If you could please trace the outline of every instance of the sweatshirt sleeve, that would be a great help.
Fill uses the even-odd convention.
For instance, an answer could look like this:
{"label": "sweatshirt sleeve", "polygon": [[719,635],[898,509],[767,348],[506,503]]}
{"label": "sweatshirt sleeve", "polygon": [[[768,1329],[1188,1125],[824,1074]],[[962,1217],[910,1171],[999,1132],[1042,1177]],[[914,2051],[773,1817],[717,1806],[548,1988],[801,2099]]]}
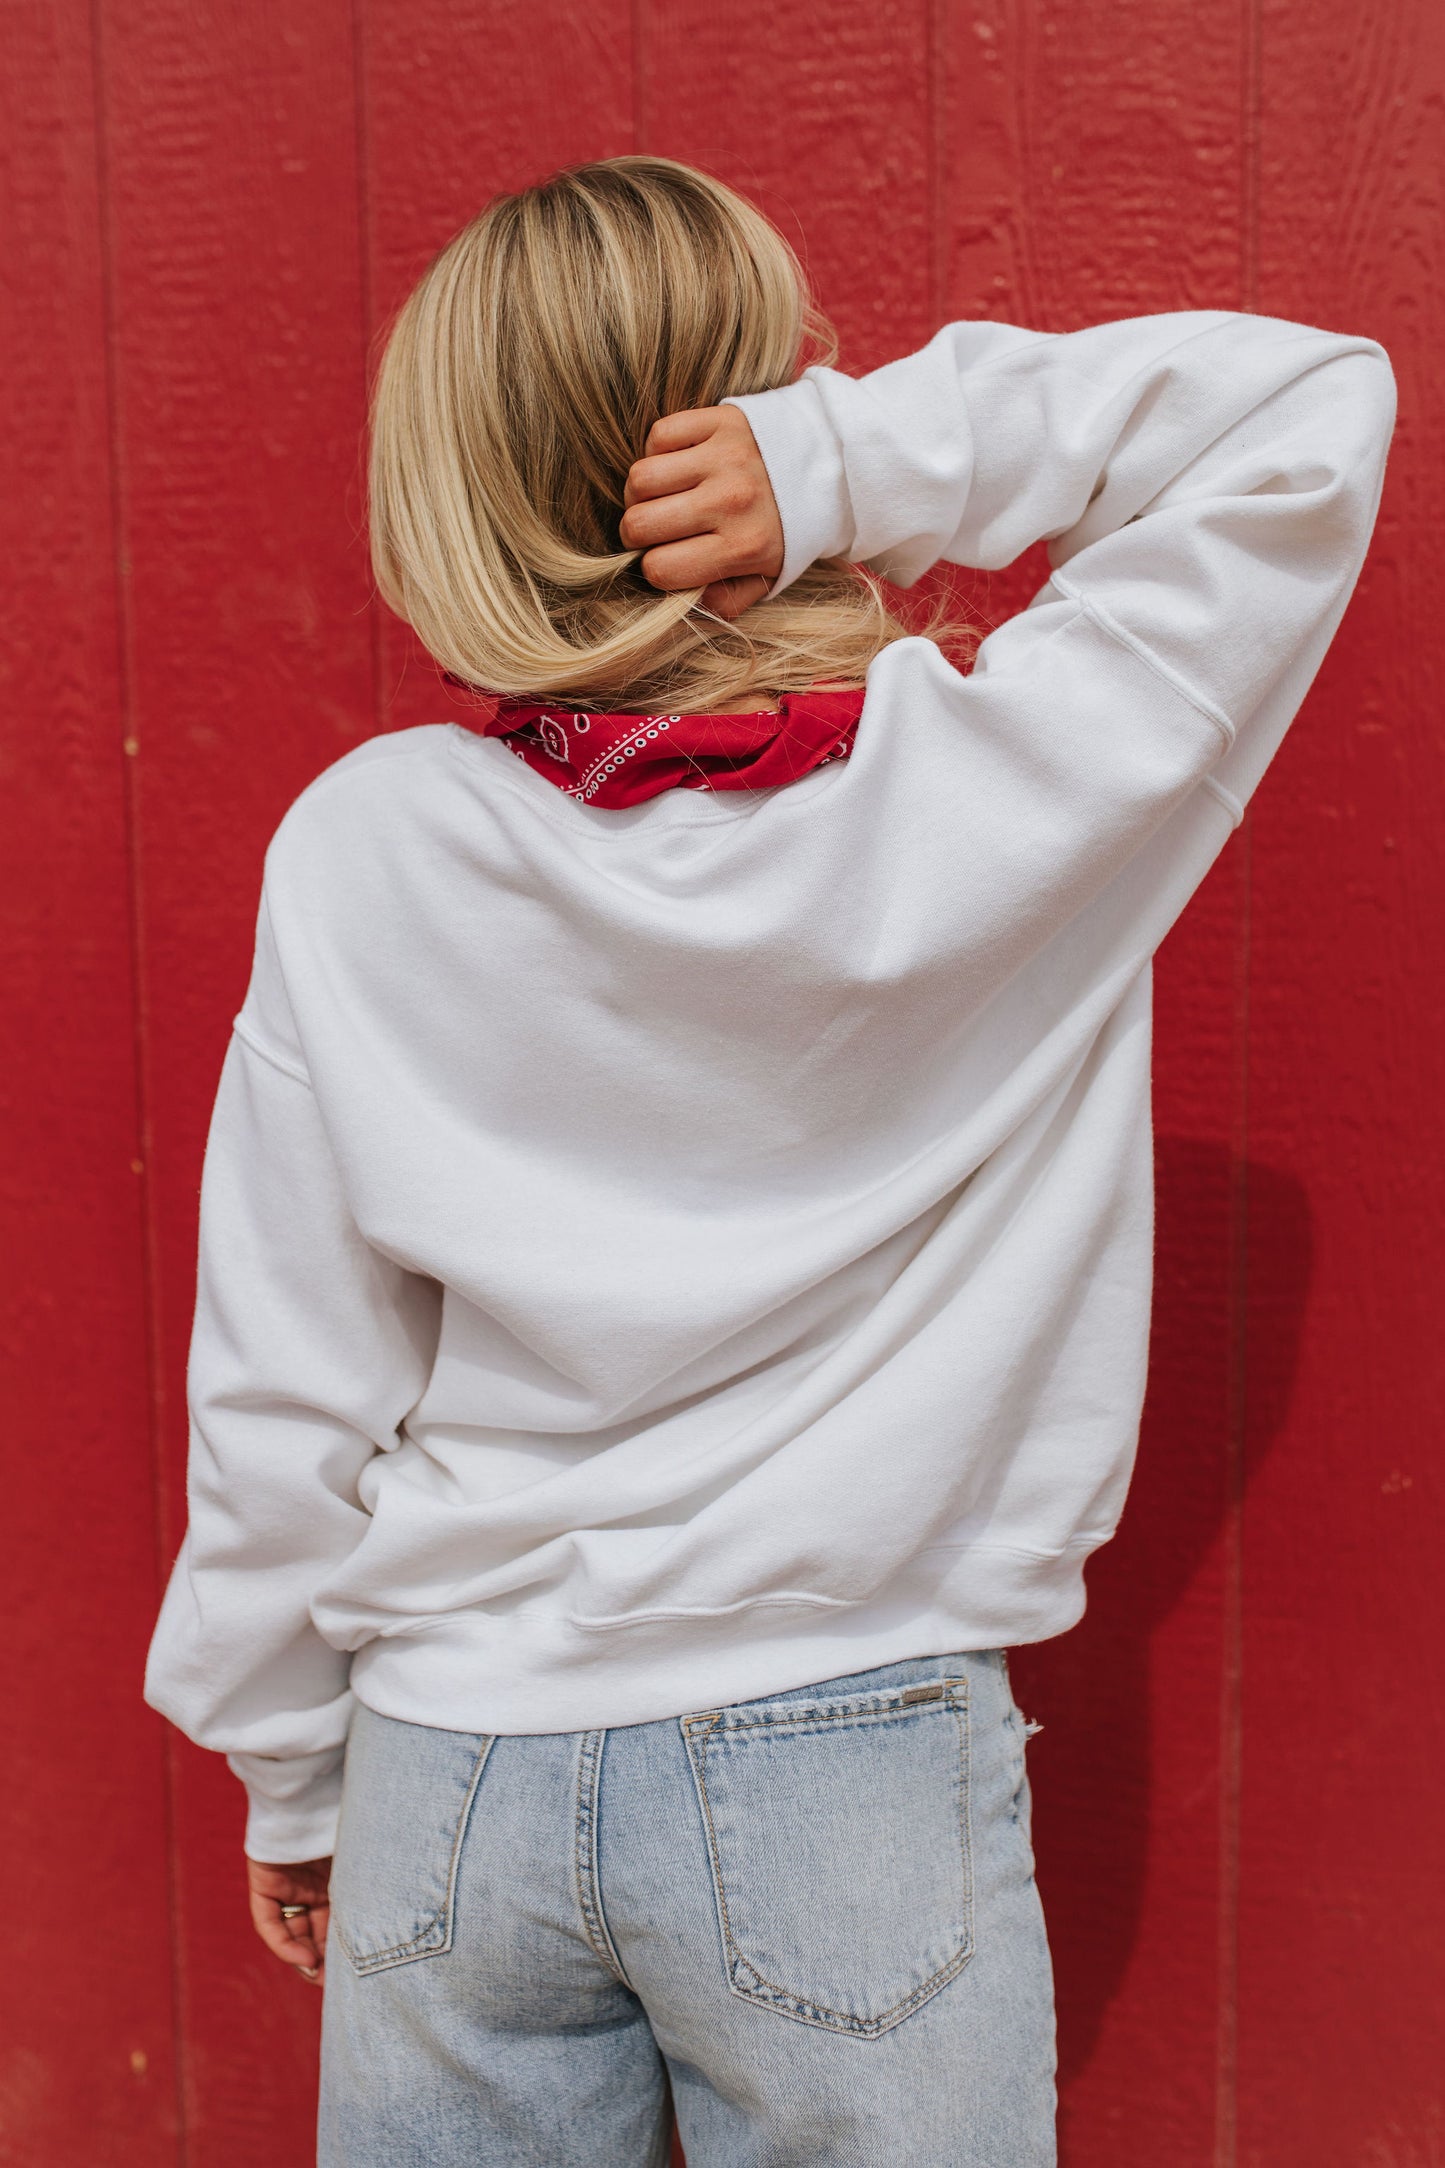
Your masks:
{"label": "sweatshirt sleeve", "polygon": [[[740,397],[772,479],[785,535],[785,562],[775,593],[819,556],[845,555],[907,586],[939,559],[981,569],[1002,567],[1042,540],[1054,572],[1034,603],[1066,598],[1218,728],[1217,788],[1237,805],[1249,795],[1328,646],[1362,564],[1378,505],[1395,408],[1394,375],[1379,343],[1267,317],[1205,310],[1132,318],[1058,335],[992,322],[955,322],[917,353],[857,380],[818,366],[784,389]],[[1055,619],[1032,606],[985,641],[1019,670],[1029,639],[1045,644]]]}
{"label": "sweatshirt sleeve", "polygon": [[435,1289],[370,1248],[353,1222],[294,1035],[264,899],[251,984],[223,1065],[202,1174],[197,1300],[189,1360],[188,1533],[171,1575],[146,1665],[145,1699],[202,1746],[223,1751],[250,1794],[246,1851],[276,1863],[330,1855],[350,1711],[349,1656],[325,1643],[310,1620],[311,1597],[325,1574],[357,1545],[368,1521],[358,1482],[369,1459],[394,1443],[398,1425],[421,1393],[435,1340]]}

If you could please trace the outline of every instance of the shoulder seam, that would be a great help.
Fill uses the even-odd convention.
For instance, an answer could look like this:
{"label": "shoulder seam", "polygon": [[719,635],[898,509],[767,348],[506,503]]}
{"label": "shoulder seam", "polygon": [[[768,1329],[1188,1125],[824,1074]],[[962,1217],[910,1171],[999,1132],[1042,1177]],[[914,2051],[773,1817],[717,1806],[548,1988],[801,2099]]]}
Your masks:
{"label": "shoulder seam", "polygon": [[241,1014],[233,1019],[233,1034],[251,1051],[270,1066],[308,1090],[312,1089],[311,1081],[305,1069],[268,1045]]}
{"label": "shoulder seam", "polygon": [[[360,773],[374,761],[419,756],[424,750],[412,741],[423,732],[446,732],[448,723],[414,725],[395,732],[383,732],[363,741],[324,769],[305,786],[287,810],[288,815],[304,802],[342,780]],[[362,754],[369,756],[365,760],[355,757]]]}
{"label": "shoulder seam", "polygon": [[1232,720],[1224,711],[1125,627],[1101,604],[1083,592],[1059,570],[1051,573],[1052,583],[1077,604],[1108,636],[1131,652],[1159,678],[1215,727],[1227,749],[1233,745],[1236,733]]}
{"label": "shoulder seam", "polygon": [[1213,774],[1203,777],[1203,788],[1212,795],[1229,815],[1233,827],[1237,828],[1241,825],[1244,815],[1244,805],[1241,799],[1223,785]]}

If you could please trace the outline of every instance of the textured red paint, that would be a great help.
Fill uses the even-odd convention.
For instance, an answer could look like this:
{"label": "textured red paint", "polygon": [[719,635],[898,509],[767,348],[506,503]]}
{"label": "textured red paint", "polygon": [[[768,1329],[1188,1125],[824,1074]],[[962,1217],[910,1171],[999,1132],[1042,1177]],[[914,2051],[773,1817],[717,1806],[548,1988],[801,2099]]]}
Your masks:
{"label": "textured red paint", "polygon": [[1247,1053],[1251,1147],[1309,1200],[1309,1291],[1293,1395],[1273,1444],[1256,1419],[1276,1394],[1273,1297],[1288,1267],[1280,1228],[1250,1206],[1242,1589],[1243,1649],[1239,1973],[1239,2158],[1242,2168],[1422,2168],[1445,2157],[1445,1814],[1445,1646],[1440,1607],[1440,1409],[1445,1396],[1445,1338],[1439,1329],[1445,1189],[1440,1140],[1445,1028],[1438,996],[1445,887],[1445,763],[1441,753],[1438,625],[1429,580],[1445,512],[1442,236],[1441,85],[1445,78],[1445,16],[1427,3],[1362,14],[1342,0],[1316,0],[1306,15],[1267,5],[1262,26],[1260,288],[1280,313],[1369,323],[1395,355],[1403,416],[1376,545],[1334,656],[1256,817]]}
{"label": "textured red paint", "polygon": [[7,1468],[2,1560],[7,1646],[0,1836],[9,1875],[0,2060],[0,2157],[19,2163],[115,2160],[153,2168],[176,2159],[169,1839],[163,1729],[136,1701],[157,1585],[143,1208],[145,1151],[137,1104],[129,846],[126,672],[118,604],[112,498],[105,178],[93,124],[93,58],[84,15],[23,2],[10,12],[0,90],[0,135],[12,167],[0,229],[0,276],[10,309],[3,355],[4,720],[4,1175],[0,1196],[8,1268],[1,1344]]}
{"label": "textured red paint", "polygon": [[[800,240],[856,370],[918,341],[949,315],[988,314],[1060,330],[1130,311],[1238,305],[1380,336],[1397,363],[1402,417],[1377,545],[1349,618],[1257,807],[1165,949],[1158,972],[1159,1291],[1151,1392],[1135,1498],[1075,1634],[1015,1660],[1019,1694],[1046,1726],[1033,1751],[1040,1867],[1059,1970],[1065,2162],[1078,2168],[1431,2168],[1445,2157],[1442,1640],[1434,1594],[1445,1513],[1433,1447],[1442,1386],[1441,1018],[1432,990],[1442,922],[1441,650],[1425,579],[1445,509],[1445,221],[1438,145],[1445,25],[1427,0],[1134,0],[774,3],[449,0],[145,0],[84,10],[16,0],[0,97],[11,180],[0,267],[21,330],[5,350],[7,963],[12,987],[3,1211],[17,1274],[3,1338],[12,1449],[4,1540],[12,1651],[5,1836],[19,1884],[0,2040],[0,2161],[298,2168],[310,2157],[316,2006],[252,1941],[237,1879],[241,1797],[221,1763],[167,1737],[138,1701],[139,1661],[181,1518],[182,1392],[201,1143],[222,1047],[244,981],[261,848],[286,802],[349,742],[435,713],[434,675],[372,603],[359,526],[366,353],[420,264],[487,194],[566,160],[646,146],[700,162],[748,189]],[[957,590],[986,622],[1017,608],[1040,577],[1038,559]]]}

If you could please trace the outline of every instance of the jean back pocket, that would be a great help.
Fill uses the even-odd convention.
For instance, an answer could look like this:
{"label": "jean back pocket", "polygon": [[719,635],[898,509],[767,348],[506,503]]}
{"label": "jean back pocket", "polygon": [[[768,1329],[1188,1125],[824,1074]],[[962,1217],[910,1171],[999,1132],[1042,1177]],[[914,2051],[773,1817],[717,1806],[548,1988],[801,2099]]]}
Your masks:
{"label": "jean back pocket", "polygon": [[707,1835],[726,1970],[731,1990],[745,2000],[821,2028],[874,2038],[900,2023],[961,1971],[972,1952],[973,1897],[969,1811],[969,1700],[967,1679],[958,1677],[880,1691],[740,1705],[682,1719]]}
{"label": "jean back pocket", "polygon": [[339,1831],[331,1884],[332,1932],[356,1972],[368,1973],[446,1951],[452,1943],[458,1865],[470,1815],[492,1741],[490,1736],[442,1730],[388,1718],[362,1705],[354,1713],[347,1747]]}

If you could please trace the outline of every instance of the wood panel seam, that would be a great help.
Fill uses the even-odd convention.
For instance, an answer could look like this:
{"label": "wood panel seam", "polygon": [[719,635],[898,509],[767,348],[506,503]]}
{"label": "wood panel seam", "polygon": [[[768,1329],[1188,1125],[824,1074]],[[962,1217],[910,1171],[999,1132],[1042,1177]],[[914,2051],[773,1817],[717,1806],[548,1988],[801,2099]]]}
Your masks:
{"label": "wood panel seam", "polygon": [[[132,1038],[138,1135],[141,1269],[149,1423],[150,1470],[157,1600],[168,1570],[163,1470],[164,1398],[160,1334],[158,1239],[153,1162],[154,1145],[149,1067],[147,978],[142,934],[143,896],[139,824],[139,736],[135,702],[133,632],[126,548],[115,253],[101,0],[91,0],[90,24],[104,390],[116,634],[118,707],[122,728],[121,760],[133,1018]],[[163,1788],[177,2168],[185,2168],[189,2155],[188,2119],[189,2067],[185,2033],[179,1879],[176,1836],[177,1737],[169,1725],[162,1725]]]}
{"label": "wood panel seam", "polygon": [[[369,537],[368,463],[369,457],[369,413],[373,340],[376,333],[373,264],[373,231],[366,92],[364,0],[351,0],[350,16],[355,107],[354,126],[356,172],[358,280],[361,322],[362,434],[358,450],[358,469],[363,523]],[[372,712],[369,736],[380,731],[384,720],[383,665],[380,605],[374,577],[368,578],[367,599]]]}

